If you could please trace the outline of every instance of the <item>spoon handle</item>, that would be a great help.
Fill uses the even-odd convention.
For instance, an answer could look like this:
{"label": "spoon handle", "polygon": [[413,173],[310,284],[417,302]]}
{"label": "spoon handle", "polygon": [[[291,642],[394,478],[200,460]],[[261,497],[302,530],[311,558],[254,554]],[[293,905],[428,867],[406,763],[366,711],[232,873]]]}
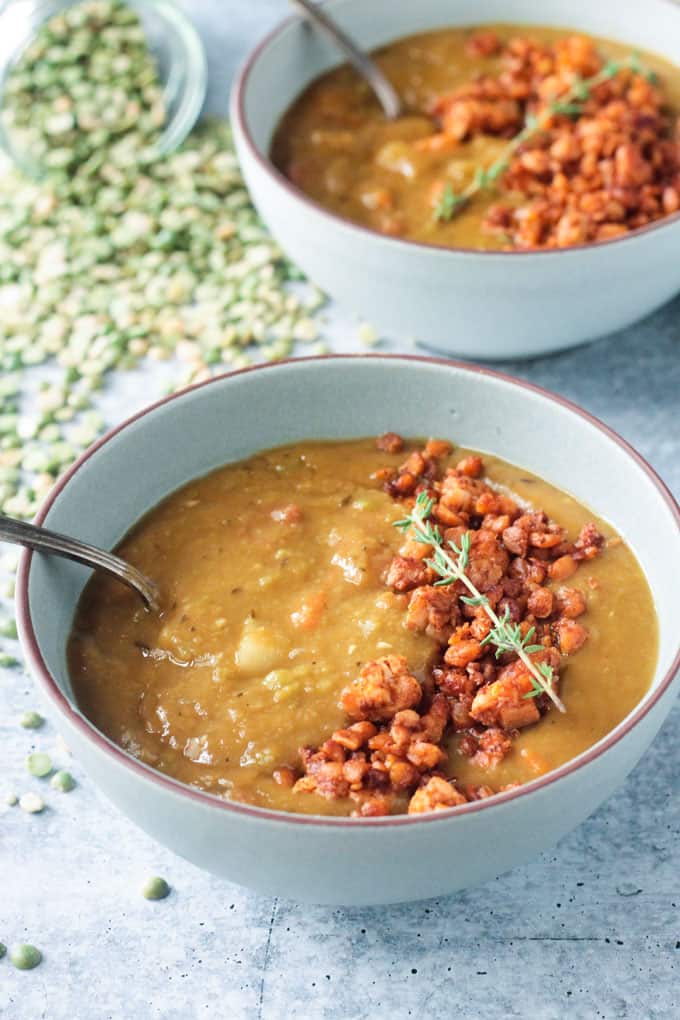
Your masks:
{"label": "spoon handle", "polygon": [[317,4],[309,0],[291,0],[292,5],[298,9],[303,16],[313,23],[330,38],[343,53],[354,68],[368,83],[377,97],[387,118],[391,120],[398,118],[402,112],[402,103],[395,89],[373,60],[364,52],[358,48],[354,42],[335,21]]}
{"label": "spoon handle", "polygon": [[75,539],[26,522],[14,519],[0,514],[0,541],[21,545],[39,551],[64,557],[93,568],[102,570],[136,590],[149,610],[158,610],[158,593],[156,585],[130,564],[111,553]]}

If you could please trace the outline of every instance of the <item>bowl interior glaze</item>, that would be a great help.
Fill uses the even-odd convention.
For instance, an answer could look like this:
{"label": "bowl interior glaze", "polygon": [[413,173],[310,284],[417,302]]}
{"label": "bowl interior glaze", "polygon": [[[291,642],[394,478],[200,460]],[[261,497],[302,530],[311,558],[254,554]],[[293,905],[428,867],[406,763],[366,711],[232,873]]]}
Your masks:
{"label": "bowl interior glaze", "polygon": [[[653,687],[662,683],[678,653],[677,593],[680,570],[680,537],[677,506],[652,472],[618,437],[556,397],[486,370],[430,359],[370,355],[301,360],[248,370],[205,383],[153,407],[105,437],[74,466],[47,503],[39,518],[48,526],[105,547],[114,547],[135,521],[180,485],[226,462],[239,460],[259,450],[296,440],[372,436],[391,429],[407,435],[435,435],[497,455],[531,471],[576,497],[610,522],[629,543],[643,567],[655,597],[660,627],[659,660]],[[89,573],[83,567],[55,558],[34,556],[30,566],[28,592],[30,616],[39,649],[60,690],[72,701],[65,654],[74,609]]]}

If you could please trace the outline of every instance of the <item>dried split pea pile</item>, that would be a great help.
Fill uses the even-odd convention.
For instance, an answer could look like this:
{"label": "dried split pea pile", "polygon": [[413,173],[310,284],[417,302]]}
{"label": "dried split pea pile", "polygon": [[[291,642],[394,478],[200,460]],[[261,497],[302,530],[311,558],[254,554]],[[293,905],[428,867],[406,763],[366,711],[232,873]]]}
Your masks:
{"label": "dried split pea pile", "polygon": [[226,122],[214,121],[200,125],[177,152],[159,156],[165,113],[161,83],[136,13],[119,0],[85,0],[46,21],[8,75],[2,100],[2,126],[21,165],[40,169],[35,180],[7,162],[0,170],[0,510],[30,518],[58,475],[104,427],[92,399],[111,373],[136,368],[145,357],[159,361],[178,357],[182,366],[171,380],[172,390],[210,375],[213,371],[286,356],[296,342],[316,341],[318,326],[312,317],[324,300],[313,288],[290,288],[300,274],[284,257],[259,220],[245,189]]}

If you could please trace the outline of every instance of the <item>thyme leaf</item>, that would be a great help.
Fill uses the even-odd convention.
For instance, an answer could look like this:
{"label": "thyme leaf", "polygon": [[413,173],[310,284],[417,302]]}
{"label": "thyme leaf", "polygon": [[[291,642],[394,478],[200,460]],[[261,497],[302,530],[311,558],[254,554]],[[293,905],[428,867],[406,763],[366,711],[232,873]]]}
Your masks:
{"label": "thyme leaf", "polygon": [[524,697],[533,698],[546,693],[559,710],[565,712],[565,707],[554,689],[554,676],[552,667],[546,662],[534,662],[529,655],[544,650],[543,646],[531,642],[536,630],[532,626],[524,635],[519,624],[511,620],[507,606],[502,617],[498,616],[486,596],[479,591],[465,572],[469,563],[472,532],[468,530],[462,536],[459,545],[452,541],[444,542],[439,527],[431,522],[430,517],[435,501],[424,491],[417,496],[412,512],[394,525],[402,532],[407,532],[416,540],[432,546],[432,556],[424,561],[439,577],[434,586],[443,586],[461,582],[470,594],[460,597],[464,604],[483,607],[492,624],[492,628],[480,644],[494,646],[496,658],[508,652],[516,654],[523,662],[531,676],[532,688]]}
{"label": "thyme leaf", "polygon": [[447,183],[444,188],[441,195],[434,208],[433,218],[437,222],[446,222],[452,219],[456,212],[466,203],[467,199],[463,196],[455,193],[451,184]]}

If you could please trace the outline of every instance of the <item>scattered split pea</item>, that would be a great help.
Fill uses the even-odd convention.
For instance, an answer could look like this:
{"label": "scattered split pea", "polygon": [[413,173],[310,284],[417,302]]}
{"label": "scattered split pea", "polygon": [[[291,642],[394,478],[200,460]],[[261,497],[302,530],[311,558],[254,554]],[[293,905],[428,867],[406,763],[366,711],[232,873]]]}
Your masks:
{"label": "scattered split pea", "polygon": [[39,795],[32,792],[28,792],[19,798],[19,807],[24,811],[28,813],[39,813],[44,810],[45,804],[43,800]]}
{"label": "scattered split pea", "polygon": [[155,876],[148,879],[143,886],[141,892],[145,899],[152,900],[158,900],[166,898],[170,892],[170,887],[164,879],[157,876]]}
{"label": "scattered split pea", "polygon": [[22,970],[29,970],[38,966],[42,960],[42,955],[41,951],[31,944],[20,943],[12,946],[9,951],[9,959],[15,968]]}
{"label": "scattered split pea", "polygon": [[28,772],[35,777],[42,778],[47,776],[53,769],[51,758],[48,754],[41,752],[33,752],[26,757],[26,767]]}
{"label": "scattered split pea", "polygon": [[45,720],[38,712],[32,710],[24,713],[20,719],[20,725],[26,729],[38,729],[43,725]]}
{"label": "scattered split pea", "polygon": [[63,793],[67,793],[71,791],[75,788],[76,784],[75,780],[69,772],[65,770],[59,770],[54,774],[50,780],[51,787],[56,790]]}

